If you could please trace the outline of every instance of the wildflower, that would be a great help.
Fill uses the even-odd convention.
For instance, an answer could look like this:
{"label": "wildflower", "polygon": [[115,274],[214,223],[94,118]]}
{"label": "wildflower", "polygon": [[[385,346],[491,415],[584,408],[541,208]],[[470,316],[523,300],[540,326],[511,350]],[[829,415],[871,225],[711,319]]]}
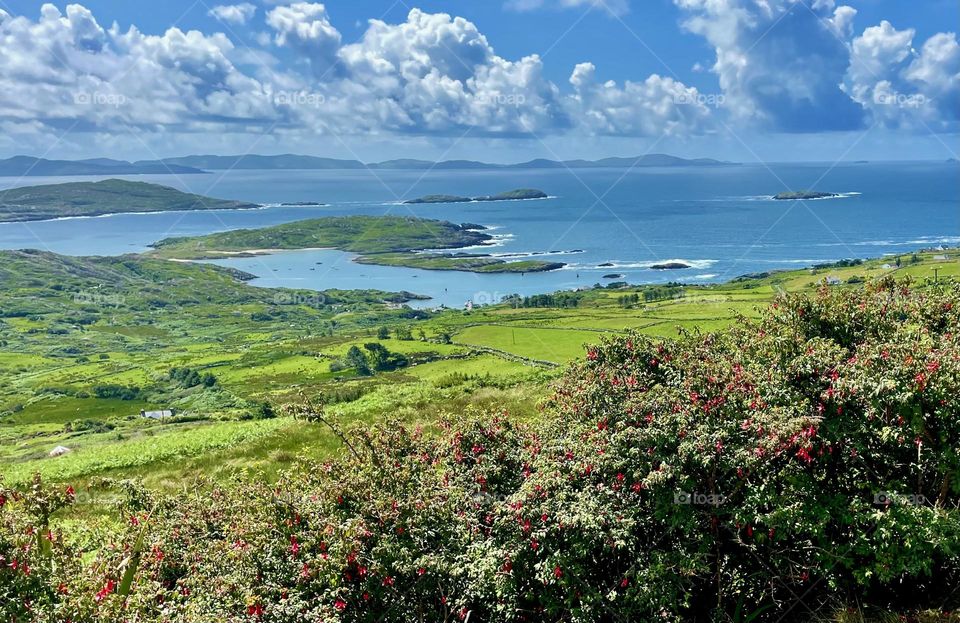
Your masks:
{"label": "wildflower", "polygon": [[97,592],[94,598],[95,602],[99,602],[106,598],[109,594],[113,592],[116,585],[115,580],[109,579],[100,591]]}
{"label": "wildflower", "polygon": [[554,570],[554,574],[555,578],[561,578],[563,574],[563,572],[560,566],[556,566]]}
{"label": "wildflower", "polygon": [[292,557],[296,557],[299,551],[300,547],[297,539],[295,535],[291,535],[290,540],[290,550]]}
{"label": "wildflower", "polygon": [[338,610],[344,610],[347,606],[346,602],[341,599],[337,599],[334,604],[334,607]]}

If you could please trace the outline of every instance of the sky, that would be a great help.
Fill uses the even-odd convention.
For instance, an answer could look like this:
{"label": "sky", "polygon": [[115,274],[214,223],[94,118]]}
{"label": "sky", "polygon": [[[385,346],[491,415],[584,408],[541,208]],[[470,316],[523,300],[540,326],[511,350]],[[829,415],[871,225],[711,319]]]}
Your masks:
{"label": "sky", "polygon": [[453,0],[334,0],[327,2],[168,0],[159,3],[88,0],[75,4],[0,0],[0,158],[21,154],[52,158],[109,157],[136,160],[193,154],[298,153],[373,161],[402,157],[513,162],[536,158],[592,158],[660,153],[746,162],[947,159],[960,153],[960,2],[949,0]]}

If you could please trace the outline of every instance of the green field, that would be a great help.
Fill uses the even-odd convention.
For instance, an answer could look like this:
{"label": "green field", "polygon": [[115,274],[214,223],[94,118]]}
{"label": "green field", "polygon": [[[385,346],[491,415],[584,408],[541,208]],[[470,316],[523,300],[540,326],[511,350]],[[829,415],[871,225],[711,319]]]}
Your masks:
{"label": "green field", "polygon": [[[920,281],[960,277],[957,251],[903,256],[900,267],[884,268],[892,259],[763,275],[714,286],[599,287],[555,297],[520,299],[467,311],[422,312],[396,305],[390,293],[363,291],[313,293],[251,287],[242,273],[205,264],[182,263],[147,257],[69,258],[41,252],[2,252],[0,265],[0,468],[6,479],[19,482],[37,470],[50,477],[78,482],[104,475],[140,477],[157,486],[181,486],[185,479],[206,475],[224,479],[236,471],[257,470],[272,475],[302,455],[320,458],[335,452],[340,443],[331,426],[295,421],[283,415],[283,407],[304,395],[324,395],[331,425],[343,429],[394,418],[429,429],[443,412],[457,413],[476,405],[507,410],[521,417],[531,417],[564,365],[583,356],[584,346],[632,329],[652,337],[672,339],[682,332],[721,330],[739,316],[752,317],[779,292],[804,292],[823,286],[828,275],[849,289],[885,275],[908,276]],[[352,350],[373,359],[372,348],[386,352],[393,363],[365,374],[351,364]],[[139,417],[140,410],[175,409],[176,417],[160,422]],[[61,444],[72,451],[54,459],[47,454]],[[235,246],[260,245],[244,237]]]}

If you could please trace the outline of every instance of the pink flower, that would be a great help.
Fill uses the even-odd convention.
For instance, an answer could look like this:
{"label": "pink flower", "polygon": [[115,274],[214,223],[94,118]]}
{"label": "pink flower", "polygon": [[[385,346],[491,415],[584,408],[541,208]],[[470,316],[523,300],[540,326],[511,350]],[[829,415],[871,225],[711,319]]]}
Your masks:
{"label": "pink flower", "polygon": [[115,580],[109,579],[101,590],[95,595],[94,600],[97,602],[99,602],[106,598],[110,593],[112,593],[116,585]]}
{"label": "pink flower", "polygon": [[344,610],[347,606],[346,602],[341,599],[337,599],[334,604],[334,607],[338,610]]}
{"label": "pink flower", "polygon": [[560,566],[556,566],[554,570],[554,574],[555,578],[561,578],[563,574],[563,572]]}

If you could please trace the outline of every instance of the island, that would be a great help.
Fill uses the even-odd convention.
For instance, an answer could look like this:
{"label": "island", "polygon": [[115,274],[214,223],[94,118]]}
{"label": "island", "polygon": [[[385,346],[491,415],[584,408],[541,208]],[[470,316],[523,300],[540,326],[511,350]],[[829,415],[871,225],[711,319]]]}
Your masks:
{"label": "island", "polygon": [[74,176],[87,175],[110,176],[114,175],[171,174],[177,175],[192,174],[204,174],[208,172],[195,167],[161,162],[139,162],[135,163],[107,158],[97,158],[82,160],[53,160],[28,156],[16,156],[0,161],[0,176],[22,177],[35,176]]}
{"label": "island", "polygon": [[789,191],[779,193],[773,196],[773,200],[806,200],[830,198],[839,196],[838,193],[814,191],[804,190],[806,191]]}
{"label": "island", "polygon": [[619,279],[624,277],[624,275],[623,274],[615,273],[609,273],[611,274],[606,274],[601,277],[604,279]]}
{"label": "island", "polygon": [[503,192],[495,195],[472,197],[453,195],[440,194],[423,196],[418,198],[404,201],[403,204],[424,204],[447,203],[487,202],[504,201],[508,201],[549,198],[547,194],[541,190],[524,188]]}
{"label": "island", "polygon": [[212,198],[183,192],[166,186],[118,179],[109,179],[97,182],[80,182],[13,188],[0,192],[0,222],[19,222],[45,220],[69,217],[87,217],[123,213],[140,213],[193,210],[254,209],[262,206],[252,203]]}
{"label": "island", "polygon": [[562,268],[565,264],[532,260],[510,260],[483,254],[441,252],[490,244],[494,238],[481,226],[469,223],[457,224],[447,221],[395,216],[339,216],[303,220],[257,229],[242,229],[200,236],[167,238],[154,244],[151,256],[181,260],[220,259],[232,257],[250,257],[279,251],[328,248],[357,253],[357,263],[439,270],[453,270],[475,272],[540,272]]}
{"label": "island", "polygon": [[323,207],[329,205],[324,203],[313,201],[304,201],[300,202],[283,202],[278,205],[284,207]]}
{"label": "island", "polygon": [[669,261],[671,262],[666,262],[654,264],[650,266],[650,269],[657,270],[674,270],[687,269],[692,267],[685,262],[673,261]]}

